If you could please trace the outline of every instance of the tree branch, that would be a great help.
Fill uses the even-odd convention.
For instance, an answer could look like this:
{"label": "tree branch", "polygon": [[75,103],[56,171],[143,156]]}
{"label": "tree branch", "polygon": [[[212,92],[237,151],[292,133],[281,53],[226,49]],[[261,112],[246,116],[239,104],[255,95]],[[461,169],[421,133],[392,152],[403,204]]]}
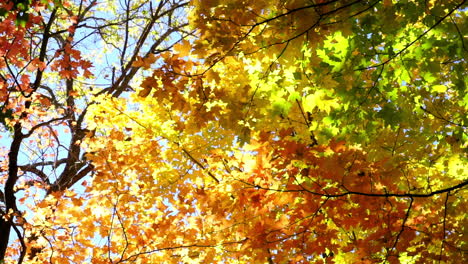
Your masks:
{"label": "tree branch", "polygon": [[435,191],[427,193],[368,193],[352,191],[348,191],[341,193],[330,194],[326,193],[322,193],[311,191],[303,187],[304,188],[296,190],[286,189],[276,189],[265,187],[255,184],[250,183],[242,180],[236,179],[245,184],[254,188],[271,191],[282,192],[306,192],[318,196],[330,198],[335,198],[347,196],[352,195],[358,195],[372,197],[389,197],[414,198],[424,198],[431,197],[435,195],[450,192],[455,190],[460,189],[467,185],[468,185],[468,180],[467,180],[456,185]]}

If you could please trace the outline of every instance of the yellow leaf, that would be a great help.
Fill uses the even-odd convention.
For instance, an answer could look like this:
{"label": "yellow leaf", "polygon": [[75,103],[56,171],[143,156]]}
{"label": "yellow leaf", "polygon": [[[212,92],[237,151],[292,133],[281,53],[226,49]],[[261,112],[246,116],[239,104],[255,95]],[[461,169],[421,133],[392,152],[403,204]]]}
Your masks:
{"label": "yellow leaf", "polygon": [[189,41],[185,40],[182,40],[182,41],[174,45],[174,50],[179,53],[180,56],[183,57],[188,56],[190,53],[192,47]]}

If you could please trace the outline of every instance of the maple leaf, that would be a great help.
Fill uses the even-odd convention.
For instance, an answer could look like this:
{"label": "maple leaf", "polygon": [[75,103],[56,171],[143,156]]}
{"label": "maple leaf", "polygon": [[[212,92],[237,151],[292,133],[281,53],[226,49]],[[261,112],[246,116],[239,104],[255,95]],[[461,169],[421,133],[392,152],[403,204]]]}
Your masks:
{"label": "maple leaf", "polygon": [[192,50],[191,43],[187,40],[183,39],[183,40],[175,45],[174,44],[174,49],[177,53],[178,51],[179,56],[182,57],[188,56],[190,53],[191,48]]}

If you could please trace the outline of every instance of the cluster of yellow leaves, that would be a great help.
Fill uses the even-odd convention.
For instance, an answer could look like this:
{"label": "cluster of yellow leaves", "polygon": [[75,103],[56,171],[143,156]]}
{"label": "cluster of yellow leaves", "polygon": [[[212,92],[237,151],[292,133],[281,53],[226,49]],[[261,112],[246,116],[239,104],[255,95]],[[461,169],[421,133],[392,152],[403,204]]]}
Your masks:
{"label": "cluster of yellow leaves", "polygon": [[[90,109],[89,129],[97,132],[84,143],[97,172],[86,191],[89,195],[82,207],[94,211],[76,219],[78,234],[73,239],[97,244],[87,257],[94,263],[129,261],[140,263],[196,263],[329,262],[364,263],[439,260],[446,261],[463,256],[466,194],[462,189],[418,197],[403,194],[425,194],[451,187],[466,180],[466,158],[461,147],[455,149],[453,140],[429,136],[429,131],[453,131],[453,124],[447,125],[445,109],[438,117],[422,118],[417,100],[425,101],[430,111],[448,106],[458,113],[463,108],[440,97],[433,98],[417,86],[403,87],[399,79],[377,67],[357,72],[344,60],[361,53],[353,42],[350,25],[338,22],[340,15],[355,14],[330,2],[318,1],[315,8],[301,8],[308,5],[305,1],[254,1],[245,10],[237,8],[242,1],[194,1],[190,16],[199,36],[194,42],[184,41],[175,46],[175,52],[138,59],[133,66],[146,68],[151,73],[142,82],[138,94],[121,100],[102,95]],[[400,90],[384,91],[375,86],[381,76],[391,85],[398,85]],[[403,71],[398,64],[391,62],[388,66]],[[353,1],[336,1],[345,6]],[[393,5],[385,0],[384,9]]]}
{"label": "cluster of yellow leaves", "polygon": [[[339,259],[357,262],[373,262],[386,256],[381,251],[382,247],[391,251],[417,252],[419,244],[461,239],[456,233],[443,236],[441,224],[430,226],[446,214],[457,213],[443,210],[444,196],[437,196],[429,200],[391,197],[373,197],[346,195],[347,191],[374,194],[406,192],[410,186],[416,186],[418,178],[404,174],[415,171],[402,168],[394,168],[388,159],[370,163],[361,149],[346,146],[343,141],[315,147],[297,142],[291,135],[291,130],[274,133],[257,133],[251,143],[237,150],[220,149],[203,143],[207,138],[176,134],[173,123],[164,125],[147,107],[144,117],[141,112],[128,109],[124,101],[103,100],[102,105],[107,111],[120,113],[109,119],[94,119],[101,125],[110,122],[105,137],[89,140],[90,149],[97,152],[90,157],[98,166],[98,173],[88,191],[92,194],[87,203],[95,212],[80,221],[89,231],[100,232],[100,237],[110,240],[111,247],[93,255],[93,262],[107,262],[107,249],[117,259],[128,259],[136,262],[163,261],[176,263],[180,261],[242,263],[262,262],[272,257],[278,262],[289,260],[294,251],[297,263],[330,251]],[[211,133],[210,141],[227,146],[229,141],[222,137],[217,139]],[[457,230],[456,223],[447,221],[443,230]],[[408,184],[402,188],[394,179],[405,176]],[[134,132],[129,141],[125,133],[130,131]],[[413,211],[405,219],[405,213],[413,206]],[[192,162],[196,158],[204,170]],[[416,230],[428,235],[416,235]],[[143,99],[135,98],[147,102],[150,98]],[[147,104],[154,109],[157,105]],[[215,175],[216,181],[210,176]]]}

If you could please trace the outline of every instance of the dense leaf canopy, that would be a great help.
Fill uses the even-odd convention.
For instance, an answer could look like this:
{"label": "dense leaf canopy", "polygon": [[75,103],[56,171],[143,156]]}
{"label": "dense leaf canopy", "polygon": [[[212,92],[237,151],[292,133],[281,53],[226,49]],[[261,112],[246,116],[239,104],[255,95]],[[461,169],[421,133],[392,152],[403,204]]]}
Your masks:
{"label": "dense leaf canopy", "polygon": [[7,263],[351,263],[464,263],[468,262],[467,203],[468,168],[467,7],[465,0],[364,1],[354,0],[268,0],[118,1],[29,1],[28,23],[18,23],[18,16],[25,12],[5,3],[1,7],[8,11],[1,23],[0,48],[2,147],[2,184],[0,252]]}

